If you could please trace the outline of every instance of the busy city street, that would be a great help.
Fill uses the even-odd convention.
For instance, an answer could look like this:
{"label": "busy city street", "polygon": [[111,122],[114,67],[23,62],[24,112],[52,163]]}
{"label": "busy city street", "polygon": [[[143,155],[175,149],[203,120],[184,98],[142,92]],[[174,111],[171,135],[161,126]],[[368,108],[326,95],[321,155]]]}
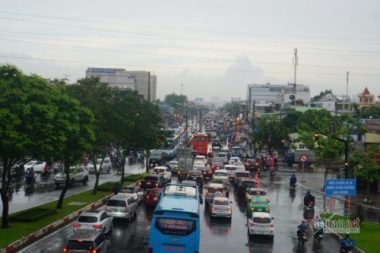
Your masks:
{"label": "busy city street", "polygon": [[[294,199],[289,193],[288,177],[292,174],[288,172],[281,172],[281,167],[274,179],[270,182],[267,177],[263,177],[262,187],[268,189],[268,196],[271,201],[271,210],[274,218],[275,234],[273,239],[262,236],[258,236],[250,240],[248,239],[246,221],[247,223],[245,200],[237,196],[237,194],[231,194],[230,199],[233,203],[232,218],[231,222],[222,218],[210,218],[203,204],[201,208],[201,237],[200,252],[219,252],[223,253],[238,252],[309,252],[317,252],[336,253],[339,249],[339,243],[333,235],[326,234],[320,246],[316,249],[312,239],[305,244],[305,249],[297,249],[297,237],[296,235],[297,227],[303,218],[303,206],[302,201],[307,189],[298,185]],[[114,220],[114,224],[111,238],[111,252],[119,253],[126,252],[146,252],[148,245],[148,235],[151,217],[153,210],[141,205],[138,211],[138,217],[130,222],[121,220]],[[49,253],[58,252],[63,249],[66,240],[73,232],[72,224],[63,229],[21,251],[22,253],[33,252]],[[316,208],[317,212],[322,211],[323,207],[323,201],[322,196],[316,194]]]}

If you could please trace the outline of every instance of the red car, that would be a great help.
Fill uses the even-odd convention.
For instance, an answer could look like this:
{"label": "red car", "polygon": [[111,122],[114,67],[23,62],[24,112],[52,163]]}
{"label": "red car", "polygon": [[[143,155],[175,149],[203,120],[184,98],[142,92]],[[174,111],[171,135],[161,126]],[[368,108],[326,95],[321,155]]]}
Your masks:
{"label": "red car", "polygon": [[161,194],[163,190],[162,188],[155,188],[151,189],[147,192],[145,200],[145,204],[146,206],[155,207],[157,204],[159,200]]}

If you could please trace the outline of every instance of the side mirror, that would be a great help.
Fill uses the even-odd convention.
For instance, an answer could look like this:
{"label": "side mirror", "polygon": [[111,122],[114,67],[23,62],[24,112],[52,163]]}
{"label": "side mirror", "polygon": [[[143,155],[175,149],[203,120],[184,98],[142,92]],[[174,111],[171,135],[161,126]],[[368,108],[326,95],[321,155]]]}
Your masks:
{"label": "side mirror", "polygon": [[273,220],[276,218],[272,217],[270,218]]}

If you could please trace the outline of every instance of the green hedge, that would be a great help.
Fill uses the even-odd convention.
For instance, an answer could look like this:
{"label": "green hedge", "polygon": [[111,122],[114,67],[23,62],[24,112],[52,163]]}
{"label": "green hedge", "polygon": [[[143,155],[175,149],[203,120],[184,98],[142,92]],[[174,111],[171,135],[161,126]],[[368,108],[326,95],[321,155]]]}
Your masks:
{"label": "green hedge", "polygon": [[38,208],[34,208],[23,211],[10,216],[9,219],[12,222],[33,222],[42,218],[46,218],[46,217],[54,215],[57,211],[56,209],[52,209],[42,208],[36,207]]}

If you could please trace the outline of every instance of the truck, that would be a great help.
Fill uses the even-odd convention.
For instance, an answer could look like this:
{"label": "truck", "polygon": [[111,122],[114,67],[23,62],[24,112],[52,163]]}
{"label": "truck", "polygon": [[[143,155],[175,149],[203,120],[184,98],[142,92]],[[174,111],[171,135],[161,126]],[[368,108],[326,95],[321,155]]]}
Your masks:
{"label": "truck", "polygon": [[192,151],[194,151],[190,148],[179,148],[177,149],[178,169],[178,181],[180,182],[184,179],[186,179],[188,172],[192,170],[193,168],[193,162]]}

